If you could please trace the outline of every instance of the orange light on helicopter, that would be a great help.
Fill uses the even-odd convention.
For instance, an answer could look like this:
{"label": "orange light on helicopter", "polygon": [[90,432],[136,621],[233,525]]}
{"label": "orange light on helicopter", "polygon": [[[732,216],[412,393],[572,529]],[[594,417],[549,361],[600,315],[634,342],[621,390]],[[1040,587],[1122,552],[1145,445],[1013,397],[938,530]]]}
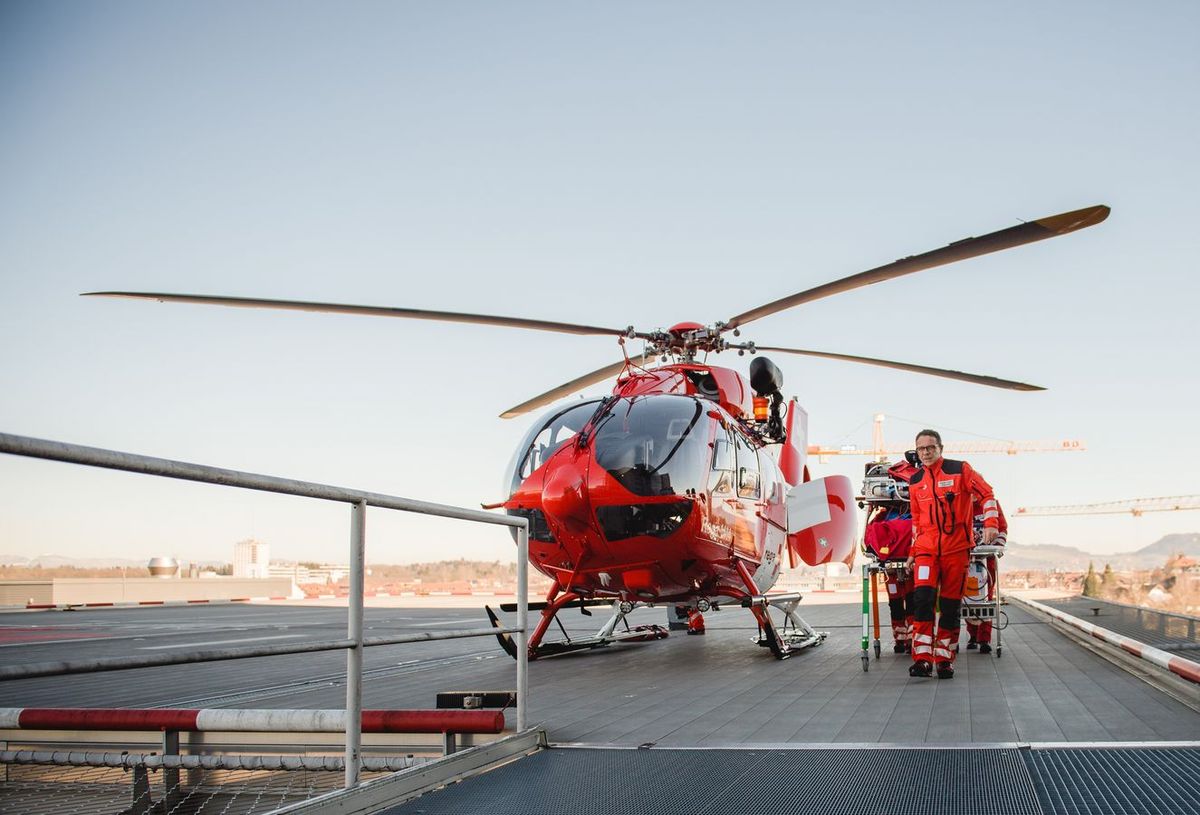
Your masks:
{"label": "orange light on helicopter", "polygon": [[755,422],[764,422],[768,420],[769,412],[769,399],[764,397],[753,397],[753,409]]}

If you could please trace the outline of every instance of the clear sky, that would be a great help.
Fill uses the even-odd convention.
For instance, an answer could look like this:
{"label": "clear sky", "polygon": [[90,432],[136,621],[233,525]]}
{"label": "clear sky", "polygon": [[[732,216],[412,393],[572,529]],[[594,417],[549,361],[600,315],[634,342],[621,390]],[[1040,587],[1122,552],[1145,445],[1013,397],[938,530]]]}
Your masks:
{"label": "clear sky", "polygon": [[[406,306],[654,329],[685,320],[710,322],[829,280],[1027,220],[1103,202],[1114,209],[1107,223],[1079,233],[847,293],[754,322],[743,335],[758,342],[891,358],[1039,383],[1046,393],[1016,393],[843,363],[777,356],[787,387],[809,409],[812,442],[868,444],[876,411],[946,429],[946,440],[1083,438],[1088,453],[974,458],[1008,508],[1200,492],[1196,370],[1200,188],[1200,6],[1194,3],[590,3],[4,2],[0,19],[0,431],[330,483],[461,505],[500,500],[504,464],[531,419],[497,419],[508,406],[618,358],[614,340],[475,326],[82,298],[80,292],[118,288]],[[233,541],[256,536],[278,557],[345,560],[349,509],[334,505],[0,456],[0,553],[230,559]],[[395,562],[459,557],[512,558],[505,532],[372,510],[368,520],[368,559]],[[1200,527],[1200,513],[1023,520],[1013,522],[1013,539],[1115,553]],[[860,478],[862,458],[815,466]],[[887,435],[904,440],[917,426],[894,419]]]}

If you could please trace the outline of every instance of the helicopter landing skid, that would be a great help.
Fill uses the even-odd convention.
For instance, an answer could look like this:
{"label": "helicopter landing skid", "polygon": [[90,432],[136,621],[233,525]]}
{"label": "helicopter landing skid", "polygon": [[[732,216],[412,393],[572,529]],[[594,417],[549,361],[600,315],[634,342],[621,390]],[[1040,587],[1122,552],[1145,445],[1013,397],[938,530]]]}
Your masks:
{"label": "helicopter landing skid", "polygon": [[[564,632],[565,639],[542,644],[541,638],[549,622],[558,612],[560,604],[547,604],[542,611],[543,622],[529,639],[528,654],[530,659],[560,655],[566,653],[603,647],[619,642],[645,642],[667,638],[669,632],[660,625],[644,625],[617,631],[617,626],[623,622],[628,612],[622,612],[619,605],[614,605],[612,615],[595,635],[572,638]],[[496,633],[497,638],[505,652],[515,659],[517,655],[517,644],[508,633]],[[484,606],[493,627],[497,629],[503,628],[497,615],[490,607]]]}
{"label": "helicopter landing skid", "polygon": [[[772,596],[760,595],[747,597],[742,600],[742,605],[751,609],[759,623],[759,633],[755,641],[761,647],[769,647],[776,658],[783,661],[802,649],[820,645],[828,636],[828,632],[819,632],[813,628],[795,611],[802,597],[798,592]],[[776,623],[769,612],[772,607],[781,610],[784,619],[781,625]]]}

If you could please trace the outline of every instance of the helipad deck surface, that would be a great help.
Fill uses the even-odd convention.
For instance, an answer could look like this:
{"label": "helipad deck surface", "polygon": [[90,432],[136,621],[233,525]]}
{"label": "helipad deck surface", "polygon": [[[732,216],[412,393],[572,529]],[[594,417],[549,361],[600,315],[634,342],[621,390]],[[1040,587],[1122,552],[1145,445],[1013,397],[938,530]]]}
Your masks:
{"label": "helipad deck surface", "polygon": [[[530,722],[544,725],[552,742],[624,746],[758,746],[825,743],[960,743],[1189,741],[1200,739],[1200,714],[1012,606],[1001,658],[963,651],[955,680],[915,679],[907,675],[908,657],[890,653],[886,630],[883,656],[864,674],[859,657],[860,616],[855,603],[803,606],[807,620],[831,634],[825,644],[780,662],[750,642],[756,630],[748,613],[733,607],[708,615],[709,634],[693,638],[678,632],[660,642],[619,646],[533,662],[530,667]],[[219,647],[335,638],[345,631],[345,609],[299,605],[224,605],[9,613],[0,613],[0,658],[9,664],[156,652],[221,643]],[[0,683],[0,706],[336,708],[344,706],[344,654],[334,652]],[[514,664],[492,639],[469,639],[367,649],[364,707],[430,708],[438,691],[513,688]],[[375,608],[367,610],[367,635],[479,627],[485,622],[481,609]],[[600,626],[601,613],[586,619],[577,612],[563,615],[570,629],[582,632]],[[635,622],[665,622],[665,609],[638,610]]]}

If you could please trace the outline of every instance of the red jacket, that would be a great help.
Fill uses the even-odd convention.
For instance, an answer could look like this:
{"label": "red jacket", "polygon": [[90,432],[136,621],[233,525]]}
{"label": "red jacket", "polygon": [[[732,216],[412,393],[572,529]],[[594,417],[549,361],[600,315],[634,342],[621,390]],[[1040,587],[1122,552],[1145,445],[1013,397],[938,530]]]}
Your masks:
{"label": "red jacket", "polygon": [[974,502],[984,515],[984,527],[998,528],[998,511],[992,488],[967,462],[939,458],[931,467],[920,469],[910,480],[909,492],[914,528],[913,554],[927,553],[944,554],[969,550],[973,544]]}

